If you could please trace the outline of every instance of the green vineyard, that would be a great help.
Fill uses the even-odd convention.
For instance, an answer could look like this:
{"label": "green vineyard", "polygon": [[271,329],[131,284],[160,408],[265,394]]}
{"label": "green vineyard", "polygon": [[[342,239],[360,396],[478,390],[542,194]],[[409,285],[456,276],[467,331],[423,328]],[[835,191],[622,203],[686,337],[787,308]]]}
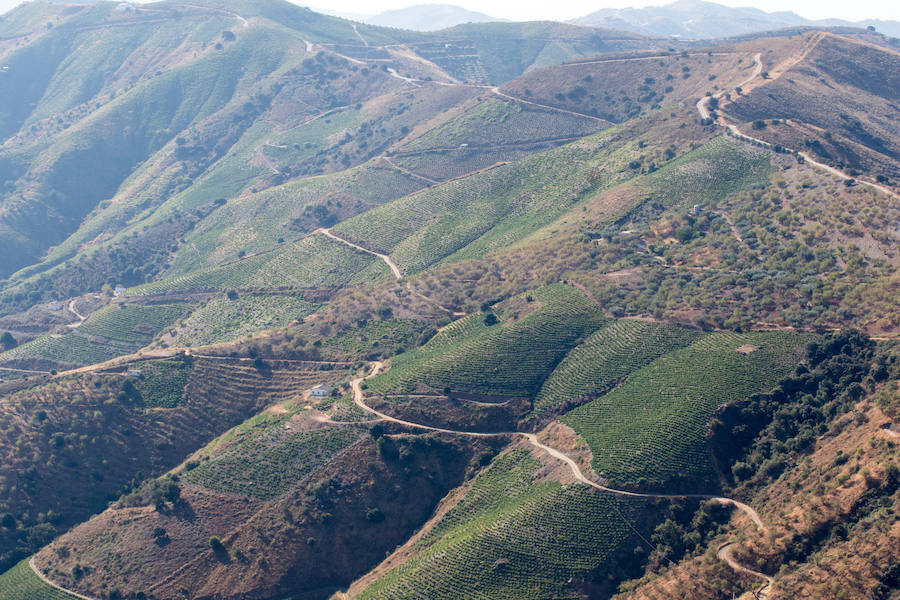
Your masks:
{"label": "green vineyard", "polygon": [[318,305],[304,300],[296,296],[284,295],[243,294],[233,300],[223,296],[212,299],[193,312],[177,326],[173,344],[180,347],[195,345],[213,344],[232,341],[257,331],[282,327],[293,321],[300,320],[315,311]]}
{"label": "green vineyard", "polygon": [[303,288],[341,286],[350,281],[355,274],[366,269],[375,258],[321,235],[310,235],[295,243],[286,244],[273,250],[220,266],[197,270],[185,275],[180,275],[132,288],[127,292],[134,295],[194,291],[222,291],[234,288],[240,289]]}
{"label": "green vineyard", "polygon": [[595,132],[604,127],[595,120],[494,97],[483,101],[474,108],[432,130],[403,147],[401,151],[405,153],[457,147],[464,143],[468,148],[510,145],[521,145],[533,142],[560,139],[580,138]]}
{"label": "green vineyard", "polygon": [[335,455],[367,434],[365,429],[350,425],[305,432],[293,430],[289,419],[263,420],[240,440],[217,453],[186,473],[186,481],[211,489],[268,499],[281,495],[327,462]]}
{"label": "green vineyard", "polygon": [[190,310],[190,305],[181,303],[174,304],[134,305],[126,304],[110,305],[102,308],[94,313],[83,323],[79,326],[77,332],[84,335],[95,336],[122,342],[145,345],[160,331],[176,321]]}
{"label": "green vineyard", "polygon": [[391,255],[406,273],[418,272],[475,243],[480,242],[466,256],[475,256],[513,243],[552,221],[603,182],[595,166],[609,151],[598,154],[596,145],[602,138],[602,133],[586,138],[595,143],[581,142],[567,145],[524,158],[513,164],[505,165],[401,198],[346,221],[335,227],[335,232],[364,246]]}
{"label": "green vineyard", "polygon": [[4,573],[0,574],[0,597],[4,600],[76,600],[76,597],[52,587],[43,582],[31,569],[27,559],[22,561]]}
{"label": "green vineyard", "polygon": [[675,481],[683,490],[686,485],[701,486],[713,479],[705,437],[708,422],[718,406],[770,389],[793,370],[810,336],[784,332],[735,334],[722,332],[705,335],[689,346],[673,351],[631,374],[624,383],[609,393],[568,413],[562,419],[586,440],[594,454],[592,466],[611,485],[625,485],[657,490],[671,487]]}
{"label": "green vineyard", "polygon": [[[512,396],[531,396],[579,338],[590,335],[605,322],[600,309],[578,290],[562,284],[554,284],[532,292],[532,302],[524,302],[525,307],[534,304],[534,311],[517,320],[510,315],[495,325],[486,325],[484,315],[473,315],[456,322],[437,335],[424,346],[397,356],[388,372],[372,380],[369,387],[376,392],[406,391],[422,383],[438,390],[448,387],[455,391]],[[503,305],[497,305],[498,313]]]}
{"label": "green vineyard", "polygon": [[126,304],[109,305],[98,310],[77,328],[62,335],[56,334],[42,336],[0,355],[1,360],[32,359],[43,359],[66,365],[80,365],[98,363],[120,356],[130,354],[150,343],[158,333],[187,313],[191,305],[177,303],[141,306]]}
{"label": "green vineyard", "polygon": [[142,371],[136,387],[140,391],[144,406],[155,408],[173,408],[181,404],[191,371],[191,366],[185,362],[172,360],[159,360],[140,363],[134,366]]}
{"label": "green vineyard", "polygon": [[640,500],[625,501],[580,485],[563,486],[555,482],[532,483],[533,474],[540,465],[527,451],[519,450],[501,456],[476,478],[465,498],[414,546],[414,555],[404,564],[386,573],[359,596],[364,599],[463,598],[498,598],[521,599],[574,597],[574,591],[568,588],[568,581],[602,570],[617,552],[630,548],[634,525],[647,502]]}
{"label": "green vineyard", "polygon": [[63,335],[46,335],[35,339],[12,350],[0,354],[0,358],[4,361],[36,358],[49,360],[65,365],[81,365],[98,363],[133,352],[136,348],[133,344],[107,341],[93,341],[84,336],[74,332]]}
{"label": "green vineyard", "polygon": [[543,384],[534,401],[534,413],[540,414],[553,408],[563,402],[602,390],[656,359],[678,348],[688,345],[700,335],[697,331],[637,320],[616,320],[597,331],[569,353]]}

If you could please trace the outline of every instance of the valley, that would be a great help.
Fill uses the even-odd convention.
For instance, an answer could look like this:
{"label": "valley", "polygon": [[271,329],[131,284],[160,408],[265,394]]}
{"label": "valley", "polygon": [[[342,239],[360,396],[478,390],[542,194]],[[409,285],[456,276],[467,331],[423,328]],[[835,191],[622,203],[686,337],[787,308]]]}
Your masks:
{"label": "valley", "polygon": [[899,591],[896,544],[900,489],[896,458],[899,309],[895,301],[900,230],[896,40],[869,29],[797,28],[726,39],[681,40],[554,22],[482,22],[423,32],[356,23],[279,1],[206,0],[145,5],[27,3],[0,18],[0,91],[0,141],[0,377],[0,600],[268,600],[292,598],[743,598],[893,598]]}

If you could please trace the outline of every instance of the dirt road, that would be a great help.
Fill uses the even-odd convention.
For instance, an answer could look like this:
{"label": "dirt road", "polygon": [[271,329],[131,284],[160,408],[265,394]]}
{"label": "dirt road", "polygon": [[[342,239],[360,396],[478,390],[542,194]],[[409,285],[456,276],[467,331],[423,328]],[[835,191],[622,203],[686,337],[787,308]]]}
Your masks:
{"label": "dirt road", "polygon": [[[730,498],[704,494],[674,494],[642,493],[616,489],[601,485],[586,477],[576,462],[566,454],[541,442],[535,434],[515,431],[493,433],[469,432],[435,427],[399,419],[381,412],[367,405],[361,385],[364,380],[374,377],[384,368],[384,362],[378,361],[370,364],[370,371],[366,376],[353,378],[350,383],[353,394],[354,403],[363,410],[378,417],[382,420],[396,423],[408,427],[443,433],[481,437],[519,436],[528,441],[531,445],[566,464],[577,481],[590,486],[600,491],[624,497],[658,499],[702,499],[709,500],[725,505],[733,506],[748,516],[759,531],[765,530],[762,519],[755,509],[746,504]],[[757,590],[757,598],[763,599],[767,597],[768,589],[772,582],[772,578],[741,565],[732,558],[729,549],[735,542],[729,542],[719,548],[717,556],[736,570],[760,577],[766,580],[766,584]]]}
{"label": "dirt road", "polygon": [[402,274],[399,268],[389,256],[369,250],[363,247],[343,239],[333,233],[327,228],[321,228],[314,231],[313,234],[319,233],[324,235],[346,245],[363,252],[377,257],[384,261],[391,270],[396,280],[400,280],[402,278]]}
{"label": "dirt road", "polygon": [[72,591],[62,587],[50,580],[41,572],[37,568],[34,563],[34,556],[29,561],[29,566],[38,578],[42,580],[47,585],[62,592],[82,600],[99,600],[99,599]]}

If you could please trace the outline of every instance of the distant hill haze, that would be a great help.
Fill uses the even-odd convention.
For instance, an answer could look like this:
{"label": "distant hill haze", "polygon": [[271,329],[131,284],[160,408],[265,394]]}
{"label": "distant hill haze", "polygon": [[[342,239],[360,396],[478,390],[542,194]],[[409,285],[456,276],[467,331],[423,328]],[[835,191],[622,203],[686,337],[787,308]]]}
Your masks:
{"label": "distant hill haze", "polygon": [[500,20],[483,13],[471,11],[455,5],[439,4],[421,4],[399,9],[386,11],[367,19],[366,22],[373,25],[419,31],[434,31],[466,23],[494,22]]}
{"label": "distant hill haze", "polygon": [[875,27],[880,33],[900,37],[900,23],[895,21],[869,20],[854,22],[837,19],[813,20],[806,19],[795,13],[787,11],[769,13],[756,8],[746,7],[734,8],[702,0],[678,0],[667,5],[619,9],[605,8],[574,20],[577,24],[606,28],[611,28],[654,36],[675,36],[685,38],[720,38],[796,26],[840,26]]}

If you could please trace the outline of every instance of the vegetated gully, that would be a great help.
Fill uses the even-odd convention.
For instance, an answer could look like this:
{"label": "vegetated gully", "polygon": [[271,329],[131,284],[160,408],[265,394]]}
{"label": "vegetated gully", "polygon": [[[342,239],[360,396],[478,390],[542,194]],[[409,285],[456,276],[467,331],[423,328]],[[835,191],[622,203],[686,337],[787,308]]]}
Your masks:
{"label": "vegetated gully", "polygon": [[[535,434],[515,431],[490,433],[462,431],[436,427],[395,418],[366,405],[361,382],[378,374],[384,368],[384,362],[377,361],[370,363],[370,370],[368,374],[352,379],[350,383],[355,404],[360,408],[384,421],[392,422],[411,428],[449,434],[482,437],[520,436],[525,439],[529,444],[566,464],[577,481],[603,492],[629,498],[682,499],[688,498],[711,500],[721,504],[733,506],[747,515],[759,531],[763,531],[765,527],[757,511],[748,505],[733,499],[719,496],[703,494],[667,494],[641,493],[611,488],[597,483],[588,478],[573,459],[564,453],[539,441]],[[742,565],[732,558],[731,549],[735,542],[729,541],[718,548],[717,556],[735,570],[764,579],[765,583],[754,591],[757,599],[765,599],[773,581],[771,577]]]}

